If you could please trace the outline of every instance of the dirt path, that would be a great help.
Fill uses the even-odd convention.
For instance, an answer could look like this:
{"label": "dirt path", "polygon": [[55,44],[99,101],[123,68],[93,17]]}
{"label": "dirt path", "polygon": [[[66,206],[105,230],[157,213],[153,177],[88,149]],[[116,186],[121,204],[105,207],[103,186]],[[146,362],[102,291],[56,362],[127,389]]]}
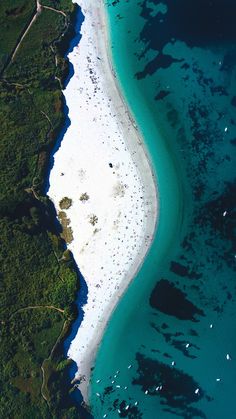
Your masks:
{"label": "dirt path", "polygon": [[19,48],[20,47],[23,40],[29,31],[31,27],[41,12],[42,11],[42,7],[38,0],[36,0],[36,12],[32,19],[27,28],[21,37],[13,52],[11,60],[11,62],[13,61]]}
{"label": "dirt path", "polygon": [[51,7],[42,5],[43,8],[46,9],[54,11],[57,13],[59,13],[63,15],[64,17],[68,17],[67,16],[63,11],[56,9],[55,9]]}
{"label": "dirt path", "polygon": [[50,353],[49,357],[44,360],[41,366],[42,373],[42,377],[41,394],[42,396],[47,403],[49,403],[49,401],[45,393],[45,388],[47,384],[45,382],[45,363],[50,360],[56,347],[64,332],[66,327],[67,327],[67,320],[66,320],[63,325],[61,332],[56,341]]}
{"label": "dirt path", "polygon": [[10,321],[12,317],[18,313],[24,311],[34,309],[50,309],[55,310],[63,314],[64,312],[64,310],[60,308],[56,307],[52,305],[40,305],[36,306],[29,306],[18,309],[16,312],[12,313],[10,317],[9,318]]}
{"label": "dirt path", "polygon": [[48,305],[42,306],[44,305],[41,305],[37,306],[29,306],[18,310],[18,312],[23,310],[32,309],[43,308],[52,309],[58,311],[62,313],[64,313],[64,310],[60,308],[56,307],[52,305]]}
{"label": "dirt path", "polygon": [[18,43],[13,51],[11,59],[11,62],[14,61],[15,55],[16,57],[17,52],[21,45],[23,40],[29,31],[31,27],[36,20],[38,16],[39,16],[43,9],[47,9],[53,11],[62,15],[66,18],[68,16],[61,10],[60,10],[47,6],[42,5],[39,0],[36,0],[36,11],[31,21],[21,37]]}

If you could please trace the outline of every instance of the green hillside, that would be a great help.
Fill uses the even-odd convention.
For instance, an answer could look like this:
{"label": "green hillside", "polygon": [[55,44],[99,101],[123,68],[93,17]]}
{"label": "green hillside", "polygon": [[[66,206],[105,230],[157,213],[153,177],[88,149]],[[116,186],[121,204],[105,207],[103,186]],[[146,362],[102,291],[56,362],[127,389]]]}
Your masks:
{"label": "green hillside", "polygon": [[[76,11],[70,0],[41,1],[43,5],[53,7],[56,11],[42,7],[37,12],[36,1],[30,0],[2,0],[0,6],[0,169],[0,357],[0,418],[70,418],[79,417],[68,396],[69,386],[66,382],[68,361],[64,361],[60,343],[68,332],[70,324],[76,314],[74,303],[79,284],[75,264],[60,235],[60,228],[57,224],[53,206],[43,191],[49,162],[49,157],[58,134],[64,122],[61,88],[68,72],[68,62],[62,57],[72,32],[70,23],[74,19]],[[35,15],[35,19],[29,28],[30,23]]]}

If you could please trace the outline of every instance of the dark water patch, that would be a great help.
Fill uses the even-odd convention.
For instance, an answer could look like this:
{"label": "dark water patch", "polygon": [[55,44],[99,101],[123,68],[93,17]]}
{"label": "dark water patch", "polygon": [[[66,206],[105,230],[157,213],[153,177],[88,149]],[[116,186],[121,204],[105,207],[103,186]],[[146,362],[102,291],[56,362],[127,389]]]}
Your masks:
{"label": "dark water patch", "polygon": [[167,353],[163,353],[163,356],[170,359],[173,357]]}
{"label": "dark water patch", "polygon": [[169,333],[165,333],[162,331],[161,330],[155,323],[151,322],[150,321],[150,326],[160,334],[162,335],[165,340],[168,344],[172,345],[173,339],[174,336],[175,338],[177,334]]}
{"label": "dark water patch", "polygon": [[190,102],[189,109],[189,115],[192,120],[194,130],[196,130],[202,127],[203,121],[203,119],[207,119],[209,115],[209,111],[207,107],[201,103],[199,102],[193,101],[195,102]]}
{"label": "dark water patch", "polygon": [[232,100],[231,101],[231,105],[235,107],[236,107],[236,96],[233,96]]}
{"label": "dark water patch", "polygon": [[124,17],[119,14],[116,15],[116,16],[118,20],[120,20],[124,18]]}
{"label": "dark water patch", "polygon": [[200,409],[195,408],[190,406],[186,412],[182,413],[177,413],[175,409],[171,409],[165,408],[162,410],[165,412],[170,413],[185,419],[191,419],[196,418],[207,417],[202,413],[203,412],[198,410]]}
{"label": "dark water patch", "polygon": [[[173,408],[175,413],[183,415],[182,417],[190,418],[191,409],[191,404],[196,402],[206,396],[203,390],[194,378],[182,371],[176,368],[174,368],[159,361],[146,357],[142,353],[137,353],[136,358],[138,365],[137,372],[139,376],[133,379],[133,384],[141,386],[143,392],[148,391],[148,395],[160,398],[162,406],[168,406],[168,408]],[[196,408],[196,412],[199,417],[206,418],[205,414],[200,410]]]}
{"label": "dark water patch", "polygon": [[155,100],[161,100],[163,99],[170,94],[170,91],[163,90],[159,91],[159,93],[155,96]]}
{"label": "dark water patch", "polygon": [[151,61],[146,65],[144,71],[143,71],[136,73],[136,77],[138,80],[143,78],[147,76],[147,75],[151,75],[155,73],[158,69],[166,69],[172,65],[173,63],[185,61],[182,59],[176,59],[169,55],[160,53]]}
{"label": "dark water patch", "polygon": [[173,261],[172,260],[170,270],[176,274],[176,275],[184,277],[188,277],[190,279],[199,279],[202,275],[195,272],[191,270],[190,272],[190,268],[183,265],[177,262]]}
{"label": "dark water patch", "polygon": [[182,248],[187,251],[190,252],[192,251],[193,253],[193,244],[192,240],[194,239],[195,233],[190,233],[186,235],[183,240],[182,244]]}
{"label": "dark water patch", "polygon": [[[198,169],[204,163],[206,169],[206,154],[208,151],[213,139],[212,136],[213,136],[212,123],[208,118],[209,114],[209,109],[201,103],[192,102],[189,106],[189,116],[192,121],[192,132],[193,136],[191,142],[192,152],[198,153],[198,160],[196,161],[196,165],[198,162]],[[215,142],[220,137],[220,133],[215,130],[214,131]],[[205,119],[205,124],[203,124],[203,119]]]}
{"label": "dark water patch", "polygon": [[[141,412],[138,407],[139,406],[132,405],[132,404],[128,402],[128,404],[124,399],[121,403],[117,398],[113,403],[114,412],[116,409],[118,417],[132,419],[141,419],[143,416]],[[128,408],[127,410],[127,406],[129,406]]]}
{"label": "dark water patch", "polygon": [[191,284],[190,289],[197,291],[201,288],[200,287],[196,285],[192,285]]}
{"label": "dark water patch", "polygon": [[[180,145],[185,146],[185,148],[187,144],[187,140],[185,130],[182,124],[179,128],[177,126],[176,129],[177,127],[176,139]],[[184,155],[183,156],[184,158]]]}
{"label": "dark water patch", "polygon": [[225,71],[229,72],[235,69],[236,63],[236,50],[235,48],[231,48],[229,52],[228,50],[225,54],[221,68],[221,71]]}
{"label": "dark water patch", "polygon": [[172,333],[164,333],[155,323],[151,322],[150,321],[150,326],[165,339],[166,343],[171,346],[173,343],[173,337],[176,337],[176,334]]}
{"label": "dark water patch", "polygon": [[188,70],[190,67],[191,66],[187,63],[184,63],[181,67],[181,69]]}
{"label": "dark water patch", "polygon": [[[186,356],[193,359],[197,357],[195,356],[194,356],[189,353],[191,349],[189,348],[195,348],[196,350],[200,350],[200,348],[196,345],[192,343],[191,344],[185,340],[180,340],[175,338],[180,337],[184,337],[184,333],[180,332],[170,333],[164,333],[155,323],[151,322],[150,326],[160,334],[162,335],[168,345],[172,346],[176,349],[180,351]],[[167,352],[162,355],[168,358],[173,358]],[[159,350],[155,351],[154,350],[151,352],[160,352]]]}
{"label": "dark water patch", "polygon": [[[177,340],[172,340],[172,344],[176,349],[180,351],[187,357],[193,359],[198,358],[195,356],[190,354],[189,352],[189,348],[186,348],[186,342],[181,341]],[[195,347],[196,349],[196,345],[194,345]],[[191,347],[193,346],[192,344]]]}
{"label": "dark water patch", "polygon": [[199,215],[197,219],[198,222],[203,219],[214,231],[220,233],[222,239],[225,239],[231,242],[232,248],[236,250],[236,210],[236,181],[230,183],[226,183],[225,187],[225,191],[216,198],[208,201],[201,210]]}
{"label": "dark water patch", "polygon": [[180,122],[179,117],[179,115],[176,109],[174,109],[169,103],[168,106],[170,109],[167,113],[167,119],[170,124],[173,128],[177,128],[176,127],[179,123]]}
{"label": "dark water patch", "polygon": [[115,391],[113,387],[114,386],[108,386],[104,388],[104,393],[103,391],[104,396],[108,395],[114,392]]}
{"label": "dark water patch", "polygon": [[159,353],[161,352],[157,349],[152,349],[151,352],[155,353]]}
{"label": "dark water patch", "polygon": [[210,88],[212,95],[217,94],[219,94],[221,96],[229,96],[229,94],[224,86],[213,86],[215,87],[210,87]]}
{"label": "dark water patch", "polygon": [[161,312],[172,316],[176,317],[181,320],[186,320],[197,321],[195,317],[197,315],[203,316],[204,312],[198,308],[186,298],[186,294],[176,287],[166,279],[161,279],[156,285],[154,289],[151,294],[149,302],[152,307]]}
{"label": "dark water patch", "polygon": [[[161,3],[166,6],[163,12],[160,11],[154,15],[152,13],[153,10],[146,0],[142,2],[142,6],[141,16],[146,20],[146,22],[140,34],[140,40],[147,45],[146,51],[150,49],[158,51],[159,55],[153,60],[146,65],[142,72],[138,72],[138,78],[144,78],[148,74],[152,74],[160,68],[167,68],[174,62],[174,58],[168,59],[163,52],[165,46],[170,43],[174,43],[176,39],[184,42],[190,47],[213,47],[229,40],[231,41],[236,40],[236,27],[235,23],[236,5],[234,0],[225,0],[223,3],[222,0],[200,0],[193,2],[186,0],[177,0],[179,1],[166,0]],[[225,62],[235,63],[233,58],[235,54],[231,54],[231,59],[225,57],[223,63],[223,69],[230,67]],[[161,61],[165,63],[165,67],[159,65]],[[143,58],[143,51],[139,56]],[[159,4],[159,2],[154,2],[154,4]]]}
{"label": "dark water patch", "polygon": [[192,69],[193,73],[195,73],[197,77],[197,81],[199,85],[200,86],[202,87],[204,92],[206,92],[206,87],[208,86],[212,86],[213,84],[213,79],[211,78],[207,78],[205,72],[199,68],[198,64],[197,62],[193,64]]}
{"label": "dark water patch", "polygon": [[217,305],[219,306],[214,307],[213,310],[214,311],[219,314],[222,314],[223,312],[223,307],[224,309],[223,305],[221,306]]}
{"label": "dark water patch", "polygon": [[150,322],[150,326],[159,333],[163,336],[166,341],[167,342],[169,343],[171,339],[172,334],[170,333],[165,333],[162,331],[161,330],[154,322]]}
{"label": "dark water patch", "polygon": [[119,0],[115,0],[113,1],[108,5],[111,6],[115,6],[121,1]]}
{"label": "dark water patch", "polygon": [[[231,273],[228,273],[228,285],[233,276],[233,272],[235,272],[236,234],[236,185],[235,180],[231,182],[225,182],[223,191],[219,192],[215,191],[195,212],[194,224],[193,229],[200,231],[197,240],[191,242],[192,248],[196,248],[200,241],[204,243],[205,253],[205,263],[212,266],[215,272],[223,273],[226,269],[226,267],[231,269]],[[222,307],[217,307],[217,312],[222,313]]]}
{"label": "dark water patch", "polygon": [[228,291],[227,294],[227,298],[229,301],[232,300],[233,297],[231,293]]}

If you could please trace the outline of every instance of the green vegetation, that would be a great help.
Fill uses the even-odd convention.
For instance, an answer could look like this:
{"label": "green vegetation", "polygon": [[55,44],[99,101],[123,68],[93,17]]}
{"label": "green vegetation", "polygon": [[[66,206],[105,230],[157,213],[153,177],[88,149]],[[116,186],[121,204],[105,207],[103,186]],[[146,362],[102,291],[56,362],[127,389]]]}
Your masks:
{"label": "green vegetation", "polygon": [[88,200],[89,200],[89,196],[86,192],[82,194],[81,195],[79,199],[80,199],[80,201],[84,202]]}
{"label": "green vegetation", "polygon": [[[70,0],[42,1],[42,5],[48,6],[64,12],[66,16],[43,7],[23,39],[22,37],[36,12],[36,0],[1,0],[0,9],[0,23],[1,27],[0,42],[0,174],[0,313],[0,417],[5,418],[79,418],[68,395],[70,388],[67,372],[69,365],[63,358],[62,343],[77,313],[73,303],[78,287],[78,279],[73,259],[60,235],[56,221],[55,212],[52,204],[44,192],[45,177],[49,161],[49,156],[58,134],[64,122],[61,87],[68,73],[68,62],[63,57],[71,31],[70,22],[74,18],[75,8]],[[16,48],[21,39],[20,47]]]}
{"label": "green vegetation", "polygon": [[94,214],[91,214],[89,217],[89,221],[92,226],[96,226],[95,225],[98,221],[98,217]]}
{"label": "green vegetation", "polygon": [[59,205],[62,210],[67,209],[69,209],[71,207],[72,203],[72,199],[68,198],[69,197],[64,197],[59,203]]}
{"label": "green vegetation", "polygon": [[16,40],[18,40],[21,34],[26,27],[28,23],[31,19],[36,9],[36,4],[34,1],[16,0],[12,1],[6,0],[1,0],[0,7],[0,25],[1,29],[0,34],[0,68],[2,68],[7,61],[16,44]]}
{"label": "green vegetation", "polygon": [[43,5],[55,8],[56,9],[62,10],[66,13],[70,13],[71,11],[71,2],[68,2],[68,0],[43,0],[42,3]]}
{"label": "green vegetation", "polygon": [[62,231],[61,236],[65,241],[65,242],[69,244],[70,243],[73,241],[73,232],[71,227],[70,226],[70,219],[69,219],[64,211],[60,211],[58,214],[58,217],[62,226]]}

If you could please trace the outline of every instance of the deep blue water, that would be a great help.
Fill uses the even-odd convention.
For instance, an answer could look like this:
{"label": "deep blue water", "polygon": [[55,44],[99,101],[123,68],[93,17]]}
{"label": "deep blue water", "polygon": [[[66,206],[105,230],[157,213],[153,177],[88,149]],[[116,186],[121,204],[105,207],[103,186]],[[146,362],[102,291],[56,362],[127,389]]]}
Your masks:
{"label": "deep blue water", "polygon": [[111,46],[114,64],[125,96],[143,134],[156,174],[160,197],[160,222],[152,248],[142,268],[112,317],[104,337],[96,360],[91,387],[91,400],[94,417],[119,417],[153,419],[191,418],[236,419],[236,325],[236,240],[236,213],[235,209],[236,193],[235,173],[236,161],[236,2],[231,0],[166,0],[160,1],[116,0],[106,2],[111,34]]}

